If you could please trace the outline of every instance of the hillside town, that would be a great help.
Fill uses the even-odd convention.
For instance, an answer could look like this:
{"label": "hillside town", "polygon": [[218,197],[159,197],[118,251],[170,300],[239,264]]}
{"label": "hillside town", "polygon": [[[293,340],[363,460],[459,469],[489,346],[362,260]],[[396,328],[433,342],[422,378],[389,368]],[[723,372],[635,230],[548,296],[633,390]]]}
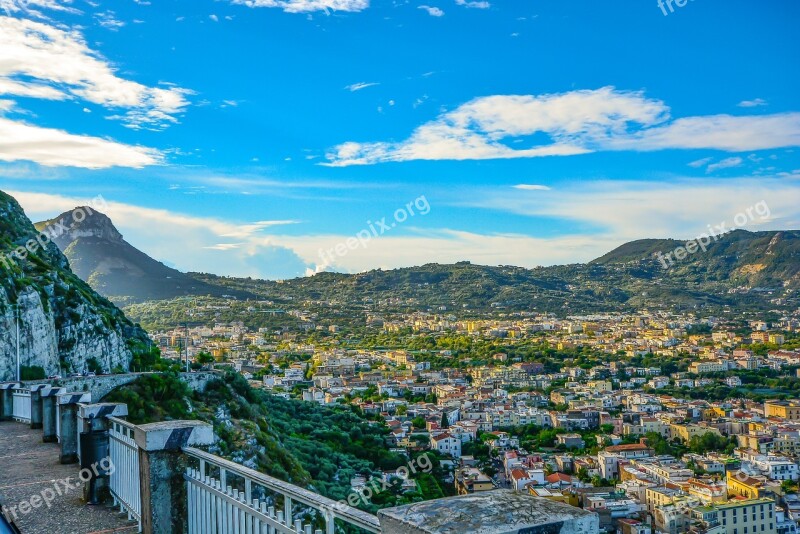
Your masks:
{"label": "hillside town", "polygon": [[[522,313],[462,321],[442,309],[443,313],[415,313],[391,317],[366,316],[367,329],[387,335],[398,334],[411,345],[417,337],[451,337],[498,342],[509,349],[484,358],[462,359],[471,349],[347,348],[350,327],[328,324],[305,312],[280,312],[299,320],[294,327],[251,331],[241,322],[179,328],[151,336],[168,357],[236,369],[254,385],[277,395],[325,405],[347,403],[388,428],[388,441],[395,452],[435,451],[449,474],[446,482],[462,495],[505,488],[568,504],[599,514],[602,531],[626,533],[797,534],[800,523],[800,466],[800,389],[781,389],[796,383],[800,377],[799,318],[787,317],[771,322],[753,318],[737,329],[720,318],[662,313],[557,318],[550,314]],[[534,359],[518,356],[515,347],[531,344],[549,348],[548,357]],[[354,487],[367,482],[354,479]]]}

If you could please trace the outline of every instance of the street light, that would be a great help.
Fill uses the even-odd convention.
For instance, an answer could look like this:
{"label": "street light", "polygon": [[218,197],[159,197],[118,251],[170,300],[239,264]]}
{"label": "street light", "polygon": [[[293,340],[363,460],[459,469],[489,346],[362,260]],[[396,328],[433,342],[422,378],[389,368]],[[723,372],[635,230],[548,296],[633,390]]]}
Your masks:
{"label": "street light", "polygon": [[21,370],[20,351],[20,347],[19,340],[20,342],[19,321],[19,304],[18,300],[15,304],[15,314],[16,336],[16,380],[19,382],[21,379]]}

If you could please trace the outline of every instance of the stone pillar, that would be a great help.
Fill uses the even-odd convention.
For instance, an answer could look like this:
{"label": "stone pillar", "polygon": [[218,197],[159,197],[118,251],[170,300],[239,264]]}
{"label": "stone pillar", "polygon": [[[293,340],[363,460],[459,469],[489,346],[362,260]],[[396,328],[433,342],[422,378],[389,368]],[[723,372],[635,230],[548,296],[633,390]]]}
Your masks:
{"label": "stone pillar", "polygon": [[128,416],[128,406],[124,403],[100,403],[96,404],[84,404],[80,406],[78,414],[82,422],[78,432],[87,432],[91,430],[100,431],[104,431],[109,429],[110,425],[107,418],[114,417],[123,419]]}
{"label": "stone pillar", "polygon": [[45,387],[49,387],[45,384],[34,384],[29,387],[31,394],[31,416],[30,429],[43,429],[42,419],[43,417],[41,392]]}
{"label": "stone pillar", "polygon": [[[128,414],[128,406],[124,403],[100,403],[96,404],[80,404],[78,412],[78,434],[85,432],[95,432],[103,436],[91,436],[102,441],[97,446],[107,451],[109,450],[108,435],[106,431],[111,427],[107,417],[127,418]],[[91,504],[97,504],[110,500],[109,480],[107,476],[95,476],[92,468],[93,473],[92,478],[84,483],[84,500]],[[109,454],[103,454],[92,459],[89,451],[81,450],[81,464],[83,468],[90,467],[93,462],[105,466]]]}
{"label": "stone pillar", "polygon": [[58,395],[64,392],[63,388],[48,386],[41,391],[42,407],[43,442],[50,443],[57,442],[57,426],[56,421],[58,413]]}
{"label": "stone pillar", "polygon": [[92,401],[90,393],[67,393],[59,396],[58,401],[60,412],[60,442],[61,448],[60,463],[65,464],[77,463],[78,459],[78,404]]}
{"label": "stone pillar", "polygon": [[0,384],[0,421],[4,421],[11,420],[13,413],[13,389],[18,387],[21,385],[15,382],[11,382],[9,383],[4,383]]}
{"label": "stone pillar", "polygon": [[186,483],[183,477],[186,467],[186,457],[182,452],[182,447],[210,445],[214,439],[213,428],[209,424],[198,421],[171,421],[137,426],[135,430],[135,440],[139,450],[142,528],[143,534],[157,534],[168,532],[175,534],[184,534],[187,530],[187,506]]}

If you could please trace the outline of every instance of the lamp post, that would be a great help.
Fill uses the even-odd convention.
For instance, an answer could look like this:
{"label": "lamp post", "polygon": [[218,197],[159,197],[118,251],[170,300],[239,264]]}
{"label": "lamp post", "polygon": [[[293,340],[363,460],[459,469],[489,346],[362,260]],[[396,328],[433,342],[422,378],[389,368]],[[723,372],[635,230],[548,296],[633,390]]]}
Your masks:
{"label": "lamp post", "polygon": [[185,339],[186,361],[186,373],[190,372],[190,365],[188,345],[189,341],[189,334],[188,323],[185,323]]}
{"label": "lamp post", "polygon": [[16,380],[19,382],[21,379],[21,369],[20,352],[20,348],[19,313],[19,304],[18,300],[15,304],[15,315],[16,337]]}

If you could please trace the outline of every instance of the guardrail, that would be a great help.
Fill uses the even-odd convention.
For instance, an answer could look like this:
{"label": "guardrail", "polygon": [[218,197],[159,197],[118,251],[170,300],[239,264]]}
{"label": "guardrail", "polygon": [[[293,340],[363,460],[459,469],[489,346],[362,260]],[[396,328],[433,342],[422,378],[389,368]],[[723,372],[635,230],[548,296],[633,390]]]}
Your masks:
{"label": "guardrail", "polygon": [[128,518],[137,520],[141,532],[141,479],[139,465],[139,450],[134,437],[135,425],[114,417],[107,417],[110,423],[109,432],[109,457],[114,469],[109,478],[110,491],[115,505],[128,514]]}
{"label": "guardrail", "polygon": [[185,475],[188,484],[189,514],[189,534],[222,533],[260,533],[299,534],[324,533],[321,529],[314,530],[314,526],[295,518],[294,505],[299,504],[316,511],[316,520],[324,525],[326,534],[334,534],[336,519],[371,533],[381,533],[378,517],[332,500],[315,493],[216,456],[194,448],[184,448],[183,452],[193,461],[197,468],[189,467]]}
{"label": "guardrail", "polygon": [[12,393],[13,403],[13,419],[20,422],[27,423],[31,423],[31,390],[24,388],[15,388]]}

